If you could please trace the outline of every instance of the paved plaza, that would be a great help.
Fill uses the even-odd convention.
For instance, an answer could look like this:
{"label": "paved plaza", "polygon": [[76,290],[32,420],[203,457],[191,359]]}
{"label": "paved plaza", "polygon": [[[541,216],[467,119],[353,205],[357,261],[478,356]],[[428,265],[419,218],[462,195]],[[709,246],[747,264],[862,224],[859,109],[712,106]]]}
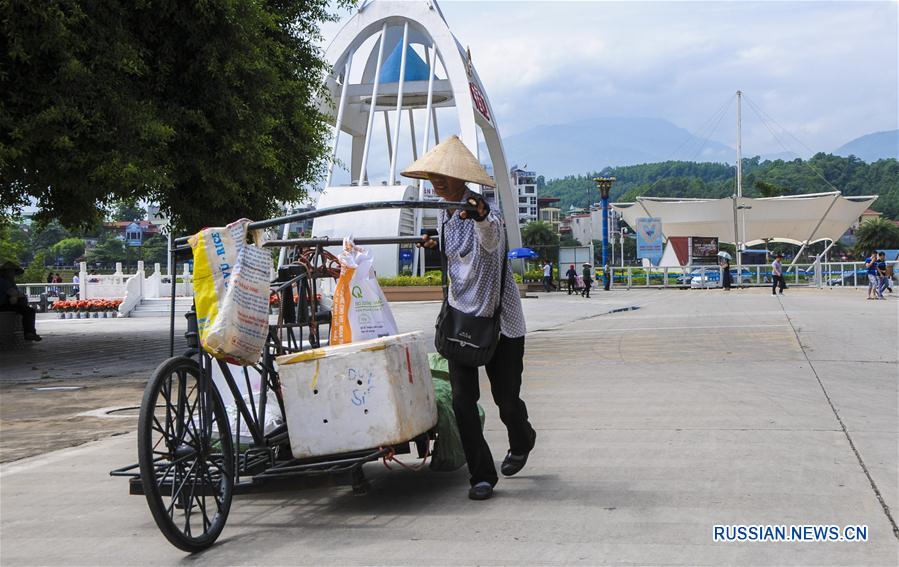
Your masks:
{"label": "paved plaza", "polygon": [[[863,290],[790,289],[782,298],[756,288],[728,293],[718,290],[640,290],[599,293],[591,300],[554,293],[523,301],[528,322],[523,395],[540,438],[526,468],[514,478],[500,480],[495,498],[484,503],[467,500],[467,472],[440,473],[385,470],[378,462],[365,466],[373,487],[366,496],[354,496],[347,487],[236,496],[222,538],[206,552],[189,557],[168,544],[154,524],[143,497],[127,495],[127,481],[107,476],[110,469],[137,461],[134,419],[81,416],[87,409],[139,404],[142,378],[167,352],[167,320],[38,321],[45,342],[0,363],[3,393],[0,480],[0,564],[5,565],[245,565],[456,564],[896,565],[899,561],[899,407],[897,363],[898,300],[865,301]],[[867,543],[714,543],[711,537],[715,524],[824,524],[869,526]],[[439,303],[393,305],[401,330],[432,330]],[[489,396],[481,399],[487,412],[487,436],[497,460],[506,453],[505,433]],[[43,383],[88,385],[78,392],[36,392],[32,388]],[[101,440],[54,451],[49,449],[91,439]],[[82,428],[92,435],[72,438]]]}

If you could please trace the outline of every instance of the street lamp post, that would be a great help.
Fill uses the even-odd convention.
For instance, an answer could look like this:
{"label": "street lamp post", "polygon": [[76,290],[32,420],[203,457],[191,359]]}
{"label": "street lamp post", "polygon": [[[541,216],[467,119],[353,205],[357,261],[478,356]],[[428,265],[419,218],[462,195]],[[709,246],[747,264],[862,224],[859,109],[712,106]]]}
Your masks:
{"label": "street lamp post", "polygon": [[594,181],[600,193],[601,198],[602,216],[602,254],[603,274],[604,290],[609,290],[610,286],[610,280],[608,270],[609,232],[608,228],[609,216],[609,194],[612,186],[616,179],[615,177],[596,177]]}

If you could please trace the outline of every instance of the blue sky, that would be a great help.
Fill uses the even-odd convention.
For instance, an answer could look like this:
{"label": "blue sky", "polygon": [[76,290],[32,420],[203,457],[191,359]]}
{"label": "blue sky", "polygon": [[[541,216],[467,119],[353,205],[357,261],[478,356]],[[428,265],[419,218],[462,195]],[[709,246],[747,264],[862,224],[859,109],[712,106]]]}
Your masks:
{"label": "blue sky", "polygon": [[[558,124],[599,116],[646,116],[666,119],[693,132],[699,131],[738,88],[800,141],[786,139],[788,148],[806,154],[799,141],[815,150],[830,151],[853,138],[871,132],[897,128],[897,2],[493,2],[441,0],[439,5],[460,43],[469,46],[504,135],[514,134],[540,124]],[[784,150],[750,109],[744,107],[744,147],[747,154],[780,152]],[[733,108],[710,137],[734,146]],[[330,24],[323,29],[327,44],[339,26]]]}

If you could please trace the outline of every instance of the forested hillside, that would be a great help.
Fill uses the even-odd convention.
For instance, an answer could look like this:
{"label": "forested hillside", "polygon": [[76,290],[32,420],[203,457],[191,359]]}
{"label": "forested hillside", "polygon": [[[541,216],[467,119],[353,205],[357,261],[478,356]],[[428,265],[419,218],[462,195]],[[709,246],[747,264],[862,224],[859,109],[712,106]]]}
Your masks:
{"label": "forested hillside", "polygon": [[[744,196],[754,197],[812,193],[832,191],[834,186],[846,195],[880,195],[872,207],[893,219],[899,218],[899,162],[895,159],[883,159],[869,164],[855,157],[844,157],[820,153],[809,159],[762,161],[757,157],[744,159]],[[633,201],[637,196],[709,198],[727,197],[735,193],[735,165],[669,161],[665,162],[608,168],[592,174],[570,176],[547,181],[540,188],[540,195],[560,197],[563,211],[571,206],[584,207],[600,200],[592,178],[598,176],[614,176],[618,179],[613,188],[611,198],[613,202]]]}

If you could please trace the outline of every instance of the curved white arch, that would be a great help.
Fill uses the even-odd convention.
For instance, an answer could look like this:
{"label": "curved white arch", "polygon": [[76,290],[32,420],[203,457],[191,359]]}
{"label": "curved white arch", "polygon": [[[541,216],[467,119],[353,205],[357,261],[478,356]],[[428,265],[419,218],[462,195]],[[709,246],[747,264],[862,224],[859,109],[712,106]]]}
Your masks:
{"label": "curved white arch", "polygon": [[[497,183],[496,193],[504,217],[510,247],[521,246],[517,209],[517,194],[513,192],[503,145],[497,129],[495,116],[482,84],[465,51],[453,35],[434,0],[415,1],[375,0],[361,6],[356,14],[340,29],[327,50],[326,57],[334,69],[326,81],[334,105],[323,105],[323,110],[339,121],[338,131],[352,135],[351,177],[354,181],[367,177],[363,171],[363,156],[366,152],[366,136],[369,130],[369,104],[346,104],[346,98],[362,97],[361,88],[374,79],[381,39],[387,47],[396,44],[397,29],[401,35],[404,25],[408,24],[408,42],[434,47],[447,76],[445,80],[435,82],[434,93],[441,89],[448,94],[446,102],[435,101],[434,107],[455,106],[458,119],[460,140],[479,157],[478,128],[482,132]],[[348,91],[343,85],[349,78],[341,78],[345,73],[347,63],[367,40],[387,29],[386,37],[377,40],[374,48],[365,60],[362,85],[349,85]],[[377,107],[382,109],[381,95],[396,97],[396,86],[390,85],[378,90]],[[405,84],[411,90],[426,91],[428,80]]]}

